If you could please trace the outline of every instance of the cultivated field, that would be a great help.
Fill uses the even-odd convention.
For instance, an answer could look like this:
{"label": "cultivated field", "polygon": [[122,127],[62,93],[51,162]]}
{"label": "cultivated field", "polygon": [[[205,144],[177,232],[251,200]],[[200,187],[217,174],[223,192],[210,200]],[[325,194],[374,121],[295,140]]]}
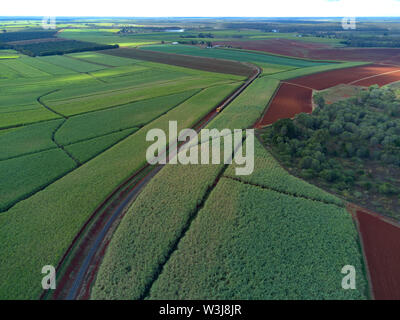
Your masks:
{"label": "cultivated field", "polygon": [[307,88],[296,85],[289,83],[283,83],[279,88],[274,98],[270,104],[267,111],[257,124],[256,126],[259,127],[265,126],[271,124],[275,122],[279,119],[292,118],[296,115],[303,112],[306,113],[312,113],[312,104],[311,100],[312,96],[312,89]]}
{"label": "cultivated field", "polygon": [[227,50],[216,48],[204,48],[186,45],[153,45],[149,46],[140,47],[144,50],[168,53],[180,54],[184,55],[206,57],[248,62],[256,63],[267,63],[286,66],[297,67],[307,67],[325,64],[329,64],[326,62],[322,62],[294,59],[280,56],[241,51],[231,50]]}
{"label": "cultivated field", "polygon": [[359,67],[347,68],[343,70],[334,70],[306,76],[291,80],[290,82],[296,84],[312,88],[317,90],[321,90],[341,84],[351,84],[367,86],[374,84],[385,85],[391,82],[398,81],[400,80],[400,67],[373,64],[372,65],[360,66]]}
{"label": "cultivated field", "polygon": [[261,51],[283,55],[302,58],[326,60],[355,61],[370,61],[380,63],[385,63],[389,64],[400,65],[400,49],[396,48],[334,48],[331,44],[311,42],[304,42],[308,40],[305,37],[305,41],[282,39],[273,39],[250,41],[240,41],[218,42],[215,44],[230,45],[236,48],[240,48]]}
{"label": "cultivated field", "polygon": [[381,218],[377,215],[372,214],[358,210],[356,215],[361,236],[363,243],[364,250],[372,283],[372,287],[375,299],[382,300],[396,300],[400,299],[400,273],[398,267],[400,263],[400,243],[399,239],[400,235],[400,225],[393,223],[393,224]]}
{"label": "cultivated field", "polygon": [[[90,52],[60,56],[34,58],[24,56],[15,60],[19,64],[1,65],[7,72],[7,79],[1,80],[2,91],[0,112],[2,113],[0,143],[3,151],[0,163],[0,172],[2,184],[1,215],[1,260],[9,262],[10,269],[2,264],[0,292],[1,298],[37,298],[41,288],[36,285],[41,273],[19,272],[27,268],[35,270],[48,263],[56,265],[74,237],[98,204],[127,177],[141,168],[145,163],[145,153],[150,142],[145,141],[146,132],[152,128],[168,128],[168,120],[177,120],[180,128],[192,126],[214,108],[240,84],[243,77],[227,74],[219,74],[147,62]],[[46,225],[41,224],[46,219]]]}
{"label": "cultivated field", "polygon": [[[57,19],[57,30],[40,31],[40,21],[17,18],[13,21],[0,21],[0,210],[0,299],[55,299],[60,297],[109,299],[370,299],[398,298],[399,279],[398,224],[361,210],[348,213],[349,201],[370,197],[376,206],[390,198],[391,209],[398,207],[397,171],[389,169],[398,163],[398,102],[395,91],[377,88],[400,80],[400,49],[387,47],[397,45],[397,38],[388,35],[397,24],[375,25],[367,21],[351,36],[342,31],[338,21],[299,21],[251,19],[167,19],[160,21],[149,19]],[[169,121],[177,121],[178,129],[256,129],[253,172],[247,176],[236,176],[237,164],[177,165],[154,166],[147,164],[146,151],[153,142],[145,139],[150,129],[160,129],[169,134]],[[57,266],[57,292],[42,290],[40,269],[45,265]],[[356,269],[357,290],[343,290],[341,268],[352,264]],[[331,181],[334,191],[309,179],[315,172]],[[209,148],[210,140],[191,143],[190,148]],[[312,96],[326,89],[327,101],[316,98],[313,111]],[[376,167],[371,170],[361,164],[368,156]],[[377,41],[387,48],[361,48],[362,43],[371,46]],[[292,175],[298,162],[301,167],[301,179]],[[339,157],[345,165],[354,164],[349,170],[340,170]],[[378,188],[386,198],[371,193]],[[379,182],[371,182],[375,173],[379,174]],[[357,94],[357,99],[341,101]],[[220,155],[224,153],[221,136]]]}
{"label": "cultivated field", "polygon": [[341,275],[340,271],[344,263],[349,263],[362,270],[362,260],[357,241],[357,233],[350,215],[343,208],[290,196],[225,178],[221,179],[194,220],[189,230],[180,242],[177,250],[173,253],[149,292],[149,299],[322,299],[367,299],[367,284],[365,276],[359,271],[357,279],[358,289],[343,291],[340,285]]}

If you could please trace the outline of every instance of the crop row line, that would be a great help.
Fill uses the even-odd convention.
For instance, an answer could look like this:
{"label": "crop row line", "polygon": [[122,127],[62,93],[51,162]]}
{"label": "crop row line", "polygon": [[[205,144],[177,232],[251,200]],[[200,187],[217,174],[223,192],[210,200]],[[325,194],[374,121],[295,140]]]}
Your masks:
{"label": "crop row line", "polygon": [[[209,186],[199,204],[197,204],[196,208],[192,214],[190,214],[189,218],[186,223],[183,227],[179,236],[178,236],[168,252],[164,261],[160,264],[152,278],[152,280],[146,286],[141,297],[137,300],[144,300],[149,296],[151,288],[155,282],[163,272],[165,266],[171,258],[172,254],[176,251],[181,240],[184,238],[190,227],[200,211],[204,206],[210,195],[216,186],[230,164],[228,163],[223,166],[212,184]],[[232,160],[234,156],[242,144],[245,138],[233,149],[230,160]]]}
{"label": "crop row line", "polygon": [[57,89],[53,90],[44,94],[43,94],[37,98],[37,102],[45,108],[51,112],[67,120],[68,116],[65,115],[60,113],[57,111],[46,105],[42,100],[43,97],[51,94],[55,92],[61,91],[59,90],[61,89]]}
{"label": "crop row line", "polygon": [[54,110],[41,101],[41,98],[52,93],[59,91],[61,89],[56,89],[54,90],[49,92],[42,95],[37,98],[38,103],[40,103],[43,107],[56,114],[64,118],[64,120],[56,128],[52,133],[51,139],[57,146],[59,148],[69,157],[74,161],[77,166],[80,166],[81,164],[78,159],[75,158],[69,151],[65,149],[63,145],[62,145],[55,139],[55,135],[56,133],[68,119],[68,116],[62,114]]}
{"label": "crop row line", "polygon": [[57,128],[53,131],[52,136],[51,138],[53,142],[57,145],[57,147],[64,151],[65,154],[69,157],[75,162],[77,166],[79,166],[81,165],[80,161],[73,156],[69,151],[65,149],[63,145],[58,142],[55,138],[55,135],[57,131],[61,128],[64,123],[66,123],[67,119],[64,119]]}
{"label": "crop row line", "polygon": [[[152,87],[159,84],[164,84],[171,83],[176,81],[176,78],[171,80],[162,80],[157,82],[153,82],[141,84],[132,85],[108,90],[101,91],[101,93],[115,93],[131,91],[136,89],[140,89]],[[85,98],[93,97],[97,96],[100,92],[91,92],[68,98],[61,98],[49,100],[49,102],[67,102],[78,99]],[[129,77],[134,74],[138,76],[143,74],[149,72],[149,70],[144,70],[140,72],[133,72],[117,76],[120,77]],[[191,76],[192,77],[183,77],[179,80],[185,79],[187,78],[192,79],[195,77]],[[80,73],[83,74],[85,73]]]}
{"label": "crop row line", "polygon": [[108,82],[102,79],[97,77],[91,73],[89,72],[83,72],[86,74],[91,77],[97,81],[101,82],[102,83],[108,83]]}
{"label": "crop row line", "polygon": [[[76,163],[77,167],[67,173],[71,172],[81,165],[80,161],[73,156],[69,151],[64,148],[76,143],[83,142],[94,139],[111,134],[122,131],[123,130],[118,130],[102,135],[87,139],[85,139],[68,144],[62,145],[56,141],[55,136],[56,133],[67,120],[68,119],[64,119],[64,120],[52,133],[51,139],[56,145],[55,147],[44,150],[39,151],[25,154],[16,156],[11,158],[0,160],[1,161],[20,157],[38,153],[49,150],[59,148],[62,150]],[[160,117],[172,111],[181,104],[192,97],[206,89],[202,88],[191,95],[191,96],[180,102],[177,105],[161,114],[156,118],[149,121],[141,125],[127,128],[123,129],[124,130],[130,129],[136,127],[140,129],[145,126],[156,120]],[[54,180],[47,184],[41,188],[33,192],[26,197],[19,199],[4,211],[8,210],[20,201],[32,196],[37,192],[42,190],[57,180]],[[126,139],[137,132],[136,131],[122,139],[117,141],[87,161],[89,161],[96,157],[100,154],[103,153],[118,143]],[[51,120],[45,120],[48,121],[53,121]]]}
{"label": "crop row line", "polygon": [[179,235],[174,242],[170,249],[167,253],[165,258],[163,262],[162,261],[153,275],[151,281],[146,285],[142,295],[140,296],[138,300],[143,300],[147,298],[153,285],[162,273],[166,264],[167,264],[170,259],[172,255],[177,249],[180,242],[184,237],[190,228],[191,224],[197,216],[199,212],[204,206],[211,193],[227,168],[229,164],[227,164],[222,167],[220,172],[216,178],[211,186],[210,185],[200,202],[183,227]]}
{"label": "crop row line", "polygon": [[[115,108],[121,107],[126,105],[138,102],[143,102],[156,98],[166,97],[180,93],[183,93],[187,91],[192,91],[190,90],[185,90],[177,92],[168,94],[160,96],[152,97],[143,99],[135,100],[131,100],[125,103],[118,104],[112,105],[106,107],[88,111],[83,112],[71,115],[66,118],[70,118],[90,113],[92,113],[100,111],[109,110]],[[207,88],[211,87],[212,86],[208,86],[201,88],[196,88],[199,89],[195,94]]]}
{"label": "crop row line", "polygon": [[273,191],[290,196],[292,196],[298,198],[302,198],[307,200],[320,202],[329,205],[334,205],[334,206],[342,208],[344,206],[341,206],[332,202],[322,200],[300,195],[297,195],[293,193],[285,191],[272,187],[267,187],[267,186],[249,182],[241,180],[241,179],[230,176],[228,176],[224,175],[224,178],[231,179],[231,180],[239,182],[243,184],[249,185],[263,189]]}

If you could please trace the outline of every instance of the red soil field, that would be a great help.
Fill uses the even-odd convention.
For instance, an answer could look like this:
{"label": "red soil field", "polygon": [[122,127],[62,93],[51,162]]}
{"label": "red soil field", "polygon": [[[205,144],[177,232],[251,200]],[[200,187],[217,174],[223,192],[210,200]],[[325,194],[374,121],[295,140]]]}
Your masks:
{"label": "red soil field", "polygon": [[371,279],[374,298],[378,300],[400,300],[400,227],[391,223],[376,215],[371,214],[358,210],[357,213],[357,218],[363,244],[364,251]]}
{"label": "red soil field", "polygon": [[335,48],[328,44],[307,42],[302,40],[276,39],[266,39],[268,40],[231,41],[215,42],[215,44],[230,45],[235,48],[239,48],[251,50],[255,50],[303,58],[330,60],[367,61],[400,65],[400,49],[396,48]]}
{"label": "red soil field", "polygon": [[382,86],[393,82],[400,81],[400,68],[398,71],[392,72],[388,74],[385,74],[365,79],[362,79],[352,83],[353,84],[359,86],[368,86],[372,85],[377,84],[380,86]]}
{"label": "red soil field", "polygon": [[287,83],[282,83],[278,90],[269,107],[267,111],[261,119],[256,125],[256,127],[262,127],[273,123],[279,119],[292,118],[296,115],[303,112],[306,113],[312,113],[312,106],[311,102],[312,94],[312,90],[307,88],[301,87],[293,84]]}
{"label": "red soil field", "polygon": [[225,41],[215,42],[215,44],[220,45],[231,46],[235,48],[268,52],[290,56],[305,58],[307,58],[308,54],[311,49],[322,49],[331,48],[331,46],[326,44],[318,43],[314,43],[302,41],[296,41],[280,39],[273,39],[269,40],[261,40],[239,41]]}
{"label": "red soil field", "polygon": [[[298,84],[304,86],[312,88],[317,90],[321,90],[341,84],[350,84],[363,85],[367,86],[376,83],[380,85],[384,85],[391,82],[400,80],[400,73],[394,71],[400,71],[400,67],[396,67],[384,65],[373,64],[370,65],[334,70],[310,75],[290,80],[290,83]],[[369,79],[361,80],[365,78]]]}

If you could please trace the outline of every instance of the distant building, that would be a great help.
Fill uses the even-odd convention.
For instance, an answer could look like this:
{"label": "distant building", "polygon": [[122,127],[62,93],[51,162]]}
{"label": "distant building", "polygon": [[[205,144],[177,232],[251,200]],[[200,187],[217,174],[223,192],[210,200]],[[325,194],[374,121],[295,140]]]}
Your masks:
{"label": "distant building", "polygon": [[180,44],[177,42],[172,42],[173,46],[174,45]]}

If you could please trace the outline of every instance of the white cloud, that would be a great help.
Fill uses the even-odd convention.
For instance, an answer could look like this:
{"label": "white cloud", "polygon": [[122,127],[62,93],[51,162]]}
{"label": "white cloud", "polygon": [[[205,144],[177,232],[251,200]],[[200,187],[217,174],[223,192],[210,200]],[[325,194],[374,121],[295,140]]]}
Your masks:
{"label": "white cloud", "polygon": [[400,2],[396,0],[381,0],[377,1],[365,0],[272,0],[202,0],[198,1],[182,0],[155,0],[151,1],[137,0],[115,0],[111,1],[87,0],[72,0],[66,1],[44,0],[19,0],[17,1],[6,1],[1,4],[0,15],[46,16],[50,15],[59,16],[128,16],[132,17],[171,16],[200,16],[207,17],[224,16],[241,17],[245,16],[252,17],[313,17],[317,16],[332,17],[353,16],[357,17],[368,16],[400,16]]}

